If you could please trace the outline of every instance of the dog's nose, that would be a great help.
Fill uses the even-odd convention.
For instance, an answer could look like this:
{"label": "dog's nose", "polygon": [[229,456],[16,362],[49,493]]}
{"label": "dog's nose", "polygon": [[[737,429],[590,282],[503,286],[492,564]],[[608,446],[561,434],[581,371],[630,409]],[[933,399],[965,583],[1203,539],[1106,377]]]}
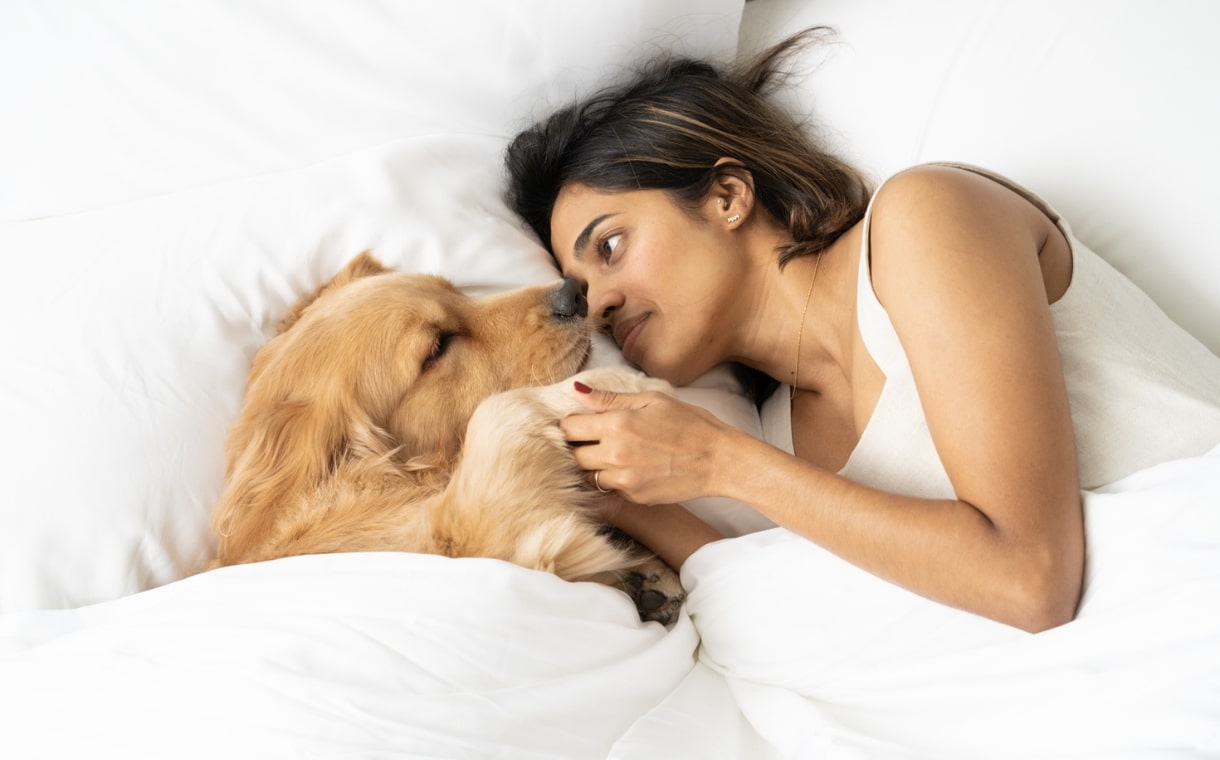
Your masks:
{"label": "dog's nose", "polygon": [[573,278],[569,277],[564,279],[560,286],[552,293],[551,300],[552,316],[561,319],[586,318],[588,311],[588,305],[581,284]]}

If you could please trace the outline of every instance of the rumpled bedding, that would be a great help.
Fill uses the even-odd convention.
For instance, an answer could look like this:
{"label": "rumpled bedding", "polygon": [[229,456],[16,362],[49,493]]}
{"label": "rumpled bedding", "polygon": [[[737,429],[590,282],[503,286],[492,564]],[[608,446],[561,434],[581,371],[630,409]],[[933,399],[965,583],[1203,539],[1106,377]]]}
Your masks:
{"label": "rumpled bedding", "polygon": [[125,757],[299,757],[736,758],[1214,757],[1220,750],[1220,447],[1203,457],[1162,464],[1085,497],[1088,548],[1086,590],[1077,620],[1042,634],[1030,634],[925,600],[873,577],[780,528],[704,546],[682,568],[689,604],[672,630],[639,621],[625,594],[594,583],[574,584],[498,561],[384,553],[307,556],[211,571],[144,593],[78,610],[38,611],[0,617],[0,757],[81,757],[104,748]]}
{"label": "rumpled bedding", "polygon": [[[1205,456],[1162,464],[1084,496],[1087,537],[1086,587],[1076,621],[1036,636],[934,603],[871,576],[786,531],[776,529],[710,545],[694,555],[682,570],[690,615],[701,635],[698,669],[703,680],[718,679],[770,752],[752,751],[748,757],[1046,758],[1213,757],[1220,755],[1220,447]],[[691,677],[650,720],[652,737],[682,730],[694,735],[702,719],[687,721],[684,706],[697,700]]]}
{"label": "rumpled bedding", "polygon": [[575,584],[499,561],[385,553],[306,556],[213,571],[127,598],[75,611],[45,611],[0,617],[0,758],[123,757],[127,758],[472,757],[531,758],[605,758],[613,742],[680,682],[692,666],[697,637],[687,617],[669,630],[639,621],[634,607],[623,593],[592,583]]}

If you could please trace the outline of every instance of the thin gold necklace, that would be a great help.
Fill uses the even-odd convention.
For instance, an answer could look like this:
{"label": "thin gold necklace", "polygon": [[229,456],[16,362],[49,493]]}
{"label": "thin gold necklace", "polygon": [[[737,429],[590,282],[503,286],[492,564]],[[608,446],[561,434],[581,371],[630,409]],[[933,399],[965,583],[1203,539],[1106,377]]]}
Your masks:
{"label": "thin gold necklace", "polygon": [[801,349],[806,318],[811,298],[812,291],[815,283],[820,265],[821,253],[818,252],[815,264],[808,288],[801,319],[797,345],[794,378],[793,384],[790,388],[790,400],[794,398],[798,390],[800,374],[800,367]]}

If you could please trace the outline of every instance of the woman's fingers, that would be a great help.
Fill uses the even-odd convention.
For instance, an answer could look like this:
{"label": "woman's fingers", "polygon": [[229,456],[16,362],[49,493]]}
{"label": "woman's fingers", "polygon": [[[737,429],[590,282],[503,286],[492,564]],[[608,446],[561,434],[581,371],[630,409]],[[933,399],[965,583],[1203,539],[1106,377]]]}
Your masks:
{"label": "woman's fingers", "polygon": [[638,408],[647,404],[649,394],[645,393],[618,392],[592,388],[577,380],[574,384],[575,396],[587,408],[594,412],[602,412],[619,409],[631,409]]}
{"label": "woman's fingers", "polygon": [[621,423],[621,418],[606,413],[617,411],[643,408],[651,403],[650,394],[619,392],[595,389],[577,381],[574,385],[574,394],[581,404],[594,414],[573,414],[561,420],[560,426],[567,441],[575,443],[601,441],[603,433],[610,430],[612,425]]}
{"label": "woman's fingers", "polygon": [[714,417],[700,408],[688,405],[669,395],[652,392],[623,393],[594,389],[584,385],[574,385],[573,394],[591,413],[569,415],[560,422],[561,431],[572,447],[577,464],[584,470],[598,473],[598,485],[607,490],[615,490],[634,502],[680,501],[699,496],[703,475],[701,470],[718,424]]}

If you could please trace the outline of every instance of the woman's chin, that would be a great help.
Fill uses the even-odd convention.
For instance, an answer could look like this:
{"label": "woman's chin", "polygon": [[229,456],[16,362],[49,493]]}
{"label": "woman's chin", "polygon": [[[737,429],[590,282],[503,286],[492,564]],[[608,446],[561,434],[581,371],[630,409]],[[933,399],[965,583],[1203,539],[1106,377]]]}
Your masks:
{"label": "woman's chin", "polygon": [[632,362],[632,366],[636,367],[651,377],[662,379],[677,387],[685,386],[697,379],[708,371],[711,367],[705,367],[701,364],[683,363],[679,362],[671,363],[649,361],[648,357],[644,357],[639,364]]}

